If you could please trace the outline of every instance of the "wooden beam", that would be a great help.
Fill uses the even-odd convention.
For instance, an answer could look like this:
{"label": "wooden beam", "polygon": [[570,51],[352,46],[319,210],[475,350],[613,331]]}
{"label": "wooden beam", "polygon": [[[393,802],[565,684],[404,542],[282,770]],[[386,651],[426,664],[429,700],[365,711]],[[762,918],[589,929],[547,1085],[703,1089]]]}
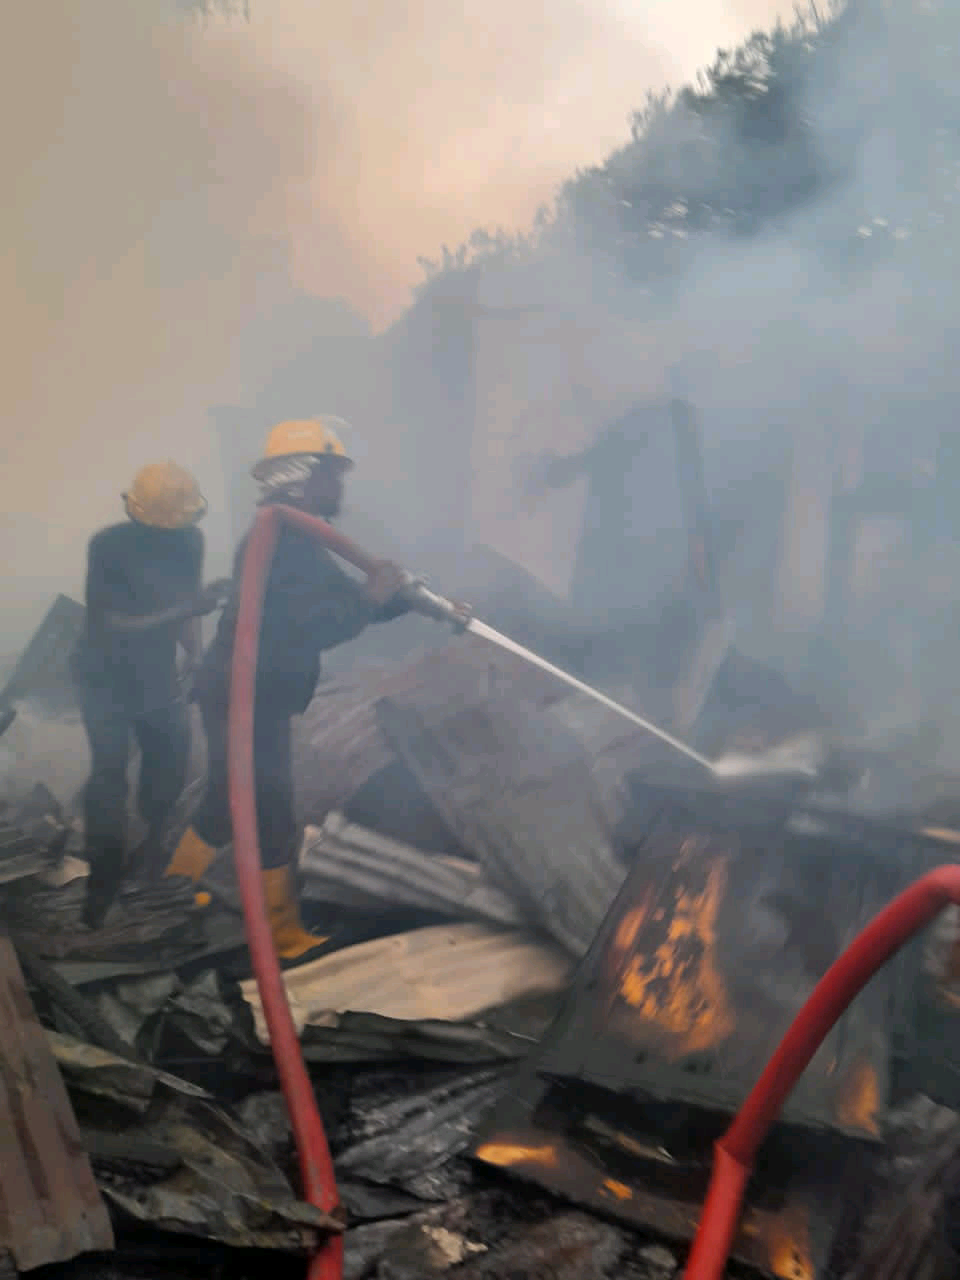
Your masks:
{"label": "wooden beam", "polygon": [[0,1253],[7,1251],[19,1271],[68,1260],[84,1252],[112,1250],[114,1242],[108,1214],[97,1188],[67,1092],[28,994],[14,948],[7,937],[0,935],[0,1186]]}

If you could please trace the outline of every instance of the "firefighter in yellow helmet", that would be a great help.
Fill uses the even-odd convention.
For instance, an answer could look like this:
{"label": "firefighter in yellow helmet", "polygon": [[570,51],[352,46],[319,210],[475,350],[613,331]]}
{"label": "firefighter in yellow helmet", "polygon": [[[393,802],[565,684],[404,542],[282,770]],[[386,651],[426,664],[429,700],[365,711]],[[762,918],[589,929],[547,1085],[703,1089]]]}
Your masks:
{"label": "firefighter in yellow helmet", "polygon": [[86,626],[72,662],[91,754],[91,773],[84,792],[85,839],[90,868],[85,918],[90,928],[100,926],[124,871],[126,856],[127,775],[131,735],[137,739],[141,757],[137,807],[148,827],[148,840],[157,840],[185,782],[190,742],[189,721],[177,666],[178,642],[193,661],[199,656],[199,617],[214,610],[225,596],[227,583],[201,587],[205,539],[197,526],[208,507],[192,476],[173,462],[144,466],[123,498],[128,520],[99,531],[89,543],[86,579]]}
{"label": "firefighter in yellow helmet", "polygon": [[[325,548],[303,531],[285,527],[280,533],[265,594],[259,650],[254,725],[256,801],[267,906],[277,953],[284,965],[304,963],[323,941],[302,927],[293,874],[299,834],[295,815],[291,755],[291,722],[311,702],[320,673],[320,653],[356,637],[368,624],[387,620],[408,611],[398,595],[406,580],[398,566],[385,561],[362,585],[343,571]],[[207,740],[208,774],[205,794],[165,873],[200,882],[220,848],[231,840],[227,770],[228,695],[245,540],[238,550],[234,577],[235,591],[221,618],[216,636],[206,653],[193,690],[201,708]],[[282,503],[331,520],[340,510],[345,475],[352,465],[340,437],[341,419],[323,418],[280,423],[269,433],[264,454],[251,471],[261,486],[261,504]],[[210,899],[199,891],[198,906]]]}

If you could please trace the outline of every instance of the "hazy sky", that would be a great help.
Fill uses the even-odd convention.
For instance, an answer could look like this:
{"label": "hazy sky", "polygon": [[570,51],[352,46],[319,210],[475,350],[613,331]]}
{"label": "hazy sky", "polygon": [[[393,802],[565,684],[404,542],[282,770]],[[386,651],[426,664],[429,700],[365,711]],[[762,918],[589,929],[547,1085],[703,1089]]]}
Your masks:
{"label": "hazy sky", "polygon": [[[416,257],[459,242],[480,224],[520,227],[576,167],[597,162],[628,135],[628,116],[651,88],[680,83],[714,54],[793,6],[766,0],[557,0],[550,7],[521,0],[319,3],[315,0],[251,0],[251,22],[183,21],[170,0],[33,0],[8,7],[0,56],[0,143],[7,170],[0,220],[0,325],[5,446],[0,551],[8,565],[3,597],[12,645],[59,588],[77,592],[88,533],[120,513],[119,494],[136,465],[170,454],[197,471],[215,511],[223,504],[219,464],[205,419],[210,402],[239,399],[266,369],[261,335],[294,289],[347,297],[379,326],[401,311],[419,274]],[[225,551],[225,521],[209,524],[213,545]]]}
{"label": "hazy sky", "polygon": [[595,163],[627,138],[629,112],[642,104],[647,89],[684,82],[722,46],[728,46],[793,7],[771,0],[560,0],[548,6],[528,0],[417,0],[412,4],[389,0],[321,7],[312,0],[253,0],[251,22],[210,26],[202,40],[206,56],[239,56],[290,77],[309,101],[315,149],[311,171],[289,185],[287,210],[295,279],[315,292],[346,294],[378,322],[390,318],[406,303],[418,253],[433,257],[441,242],[456,246],[478,225],[524,226],[576,167]]}

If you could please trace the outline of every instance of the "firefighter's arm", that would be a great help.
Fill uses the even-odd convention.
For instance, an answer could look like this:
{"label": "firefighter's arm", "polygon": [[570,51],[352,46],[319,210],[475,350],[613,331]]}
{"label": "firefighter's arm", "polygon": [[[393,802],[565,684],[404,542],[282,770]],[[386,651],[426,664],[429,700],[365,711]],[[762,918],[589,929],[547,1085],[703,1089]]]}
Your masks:
{"label": "firefighter's arm", "polygon": [[407,576],[399,566],[389,561],[381,561],[367,578],[362,589],[377,609],[373,621],[386,621],[399,616],[409,611],[409,605],[402,595],[402,590],[407,584]]}
{"label": "firefighter's arm", "polygon": [[[194,669],[200,658],[202,646],[202,625],[200,616],[196,615],[185,621],[181,628],[179,640],[185,656],[187,670]],[[198,536],[193,546],[192,585],[194,593],[199,593],[202,587],[205,545],[204,538],[197,530]]]}
{"label": "firefighter's arm", "polygon": [[229,592],[231,585],[230,580],[217,580],[176,606],[150,614],[142,615],[131,615],[109,610],[102,615],[107,629],[128,633],[143,633],[157,628],[197,619],[216,610],[222,604]]}
{"label": "firefighter's arm", "polygon": [[321,649],[333,648],[356,637],[369,625],[390,620],[408,611],[408,605],[397,596],[406,578],[398,567],[387,562],[381,565],[361,584],[330,562],[322,589],[314,593],[309,603],[309,626],[319,640]]}

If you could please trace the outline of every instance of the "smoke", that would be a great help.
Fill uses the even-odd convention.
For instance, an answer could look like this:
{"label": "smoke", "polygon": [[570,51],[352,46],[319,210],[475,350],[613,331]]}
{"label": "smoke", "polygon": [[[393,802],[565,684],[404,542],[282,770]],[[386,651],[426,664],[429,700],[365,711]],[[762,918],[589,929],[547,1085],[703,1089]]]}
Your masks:
{"label": "smoke", "polygon": [[560,0],[548,18],[534,5],[421,3],[318,6],[310,0],[256,0],[249,21],[185,20],[174,2],[40,0],[13,6],[5,21],[0,96],[6,198],[0,216],[5,462],[0,548],[7,563],[4,651],[21,642],[57,589],[79,592],[86,537],[119,513],[119,494],[142,462],[169,454],[195,471],[209,499],[208,542],[214,571],[226,568],[230,540],[220,456],[206,416],[210,403],[244,403],[276,365],[307,344],[313,319],[297,298],[344,296],[379,324],[399,313],[420,275],[415,260],[485,224],[520,227],[578,165],[590,163],[623,136],[627,114],[649,88],[688,75],[714,48],[770,16],[774,0],[729,6],[717,0],[690,0],[680,21],[672,5],[615,0],[599,5]]}
{"label": "smoke", "polygon": [[[581,195],[522,274],[493,262],[483,276],[483,299],[535,301],[534,282],[541,299],[581,321],[608,314],[607,370],[598,363],[585,379],[600,401],[614,389],[681,391],[702,410],[708,482],[717,511],[745,522],[739,550],[726,569],[725,588],[740,620],[739,644],[807,673],[829,697],[841,690],[876,730],[928,721],[949,738],[957,709],[951,649],[960,579],[953,495],[956,478],[945,454],[960,405],[960,375],[950,352],[959,314],[953,283],[960,167],[954,127],[960,105],[953,69],[960,19],[949,6],[866,3],[836,29],[788,110],[785,139],[746,133],[734,114],[728,130],[679,110],[663,124],[645,165],[629,150],[612,159],[607,175],[636,173],[615,191],[638,202]],[[738,234],[721,201],[707,225],[693,225],[691,208],[726,187],[731,197],[769,207],[748,236]],[[636,499],[649,528],[631,544],[637,557],[656,555],[654,538],[683,515],[660,509],[650,477]],[[857,508],[841,599],[829,597],[831,542],[845,505]],[[563,404],[530,406],[528,449],[554,442]],[[557,343],[540,385],[562,387],[570,352]],[[623,576],[611,573],[595,586],[613,607],[624,592]],[[812,175],[817,178],[809,199],[781,200]],[[646,337],[656,350],[647,370],[638,372],[640,342]],[[633,337],[615,356],[617,329]],[[754,124],[771,126],[774,103]],[[805,48],[797,41],[795,71]]]}
{"label": "smoke", "polygon": [[143,462],[172,455],[197,472],[215,513],[224,507],[219,461],[207,434],[206,407],[218,377],[236,360],[235,345],[249,321],[290,297],[286,236],[286,190],[312,173],[315,161],[310,111],[297,84],[237,51],[228,57],[204,40],[201,26],[162,17],[165,7],[104,0],[78,6],[60,0],[15,6],[7,17],[0,82],[2,146],[7,177],[0,229],[4,250],[2,279],[5,441],[2,548],[10,579],[5,585],[5,617],[10,633],[32,623],[57,587],[79,588],[86,537],[99,525],[120,516],[120,493]]}
{"label": "smoke", "polygon": [[[318,170],[291,213],[295,274],[312,292],[346,294],[378,323],[393,317],[408,300],[418,255],[433,257],[440,245],[461,243],[477,226],[523,227],[577,167],[592,164],[623,137],[629,114],[650,88],[685,79],[722,44],[743,37],[754,23],[767,23],[789,7],[778,0],[752,0],[729,6],[718,0],[685,0],[684,4],[641,3],[637,0],[556,0],[547,17],[541,6],[525,3],[425,0],[399,5],[384,1],[319,9],[308,0],[253,5],[250,27],[222,29],[217,36],[228,47],[266,48],[304,83],[322,86],[327,97],[317,121]],[[315,233],[318,209],[336,223],[336,235]]]}

